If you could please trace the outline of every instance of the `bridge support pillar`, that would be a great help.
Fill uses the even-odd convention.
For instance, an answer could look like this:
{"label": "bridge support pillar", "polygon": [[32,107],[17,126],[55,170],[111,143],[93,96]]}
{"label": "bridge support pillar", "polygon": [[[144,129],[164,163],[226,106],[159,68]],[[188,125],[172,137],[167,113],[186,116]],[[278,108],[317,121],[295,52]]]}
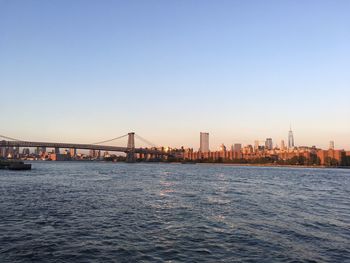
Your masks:
{"label": "bridge support pillar", "polygon": [[129,163],[134,163],[136,160],[135,156],[135,152],[133,151],[129,151],[125,154],[127,154],[126,157],[126,162]]}
{"label": "bridge support pillar", "polygon": [[128,142],[127,147],[128,151],[125,153],[127,154],[126,158],[126,162],[131,163],[132,163],[136,161],[135,154],[135,138],[134,140],[135,133],[133,132],[129,133],[128,134]]}

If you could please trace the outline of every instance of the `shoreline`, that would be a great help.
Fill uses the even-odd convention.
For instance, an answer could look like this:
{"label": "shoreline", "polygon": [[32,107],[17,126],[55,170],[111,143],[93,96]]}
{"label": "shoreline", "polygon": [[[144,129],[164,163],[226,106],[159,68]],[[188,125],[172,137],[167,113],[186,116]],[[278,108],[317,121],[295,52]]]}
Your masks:
{"label": "shoreline", "polygon": [[232,166],[251,167],[262,167],[281,168],[296,168],[321,169],[350,169],[350,167],[344,166],[330,167],[332,166],[317,165],[313,166],[307,165],[292,165],[264,164],[245,164],[225,163],[195,163],[193,164],[206,165],[215,165]]}
{"label": "shoreline", "polygon": [[198,163],[196,164],[205,165],[209,165],[213,164],[215,165],[232,166],[236,166],[255,167],[276,167],[281,168],[285,167],[292,168],[339,168],[337,167],[330,167],[319,165],[314,166],[306,165],[288,165],[262,164],[244,164],[226,163]]}
{"label": "shoreline", "polygon": [[[261,164],[241,163],[243,164],[235,163],[219,163],[199,162],[135,162],[135,164],[139,163],[150,164],[154,163],[171,164],[194,165],[207,165],[226,166],[249,167],[260,167],[283,168],[306,168],[313,169],[311,168],[322,169],[350,169],[350,166],[338,166],[334,167],[322,165],[292,165],[270,164]],[[126,163],[124,162],[115,162],[99,160],[74,160],[58,161],[36,160],[26,160],[29,162],[47,162],[51,163],[51,162],[55,163],[56,162],[60,163],[69,162],[82,162],[91,163],[95,162],[106,163]]]}

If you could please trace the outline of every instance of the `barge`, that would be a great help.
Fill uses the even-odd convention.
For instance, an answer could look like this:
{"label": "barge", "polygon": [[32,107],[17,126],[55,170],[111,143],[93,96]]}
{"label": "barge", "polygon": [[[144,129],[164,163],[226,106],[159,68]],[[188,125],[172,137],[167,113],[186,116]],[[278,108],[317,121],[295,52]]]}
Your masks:
{"label": "barge", "polygon": [[17,170],[15,171],[22,170],[31,170],[31,164],[25,164],[24,162],[20,161],[11,161],[5,160],[7,161],[1,161],[0,159],[0,169]]}

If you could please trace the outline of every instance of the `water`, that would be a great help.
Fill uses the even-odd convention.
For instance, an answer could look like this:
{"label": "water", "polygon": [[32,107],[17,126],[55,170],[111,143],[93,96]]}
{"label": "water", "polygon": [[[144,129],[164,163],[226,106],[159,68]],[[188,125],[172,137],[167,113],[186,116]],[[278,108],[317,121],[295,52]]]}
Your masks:
{"label": "water", "polygon": [[0,169],[0,262],[243,262],[350,262],[350,170],[241,167],[214,165],[127,164],[76,162],[34,162],[32,171],[14,172]]}

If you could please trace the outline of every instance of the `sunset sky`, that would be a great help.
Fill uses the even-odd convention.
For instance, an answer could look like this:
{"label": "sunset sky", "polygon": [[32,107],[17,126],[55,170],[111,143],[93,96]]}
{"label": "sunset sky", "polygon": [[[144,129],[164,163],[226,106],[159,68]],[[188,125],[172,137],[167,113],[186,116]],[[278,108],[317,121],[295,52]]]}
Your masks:
{"label": "sunset sky", "polygon": [[210,149],[217,149],[222,142],[228,146],[234,143],[253,144],[255,140],[264,140],[270,136],[277,145],[283,138],[286,142],[290,124],[294,132],[296,145],[327,147],[330,140],[334,140],[336,148],[350,149],[350,1],[310,1],[213,1],[151,1],[88,1],[0,0],[0,134],[27,140],[55,141],[89,143],[118,136],[133,131],[158,145],[172,146],[199,147],[199,131],[210,132]]}

